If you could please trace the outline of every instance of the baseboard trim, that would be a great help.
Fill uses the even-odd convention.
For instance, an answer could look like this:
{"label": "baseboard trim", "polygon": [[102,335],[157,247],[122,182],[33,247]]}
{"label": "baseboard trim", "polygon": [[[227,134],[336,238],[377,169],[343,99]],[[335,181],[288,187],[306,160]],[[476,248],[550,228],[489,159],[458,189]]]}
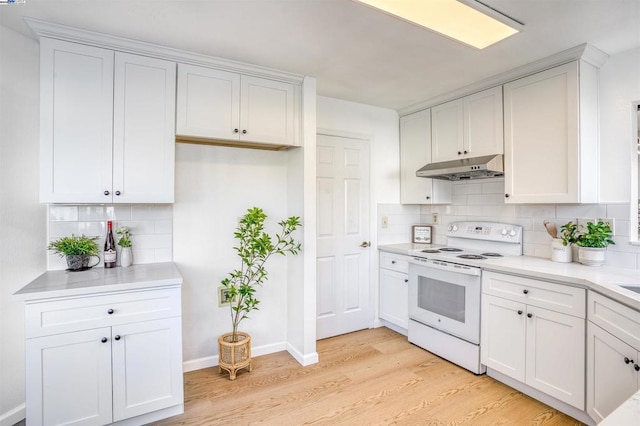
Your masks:
{"label": "baseboard trim", "polygon": [[309,354],[302,354],[295,348],[291,345],[287,343],[287,349],[286,349],[289,353],[297,362],[303,366],[306,366],[318,363],[319,357],[317,352],[313,352]]}
{"label": "baseboard trim", "polygon": [[[217,366],[219,363],[219,358],[218,354],[213,356],[205,357],[189,360],[183,362],[183,372],[188,372]],[[276,343],[252,347],[252,357],[256,357],[282,351],[287,350],[287,344],[283,342]]]}
{"label": "baseboard trim", "polygon": [[4,413],[0,414],[0,426],[12,426],[17,423],[26,418],[26,407],[24,403]]}

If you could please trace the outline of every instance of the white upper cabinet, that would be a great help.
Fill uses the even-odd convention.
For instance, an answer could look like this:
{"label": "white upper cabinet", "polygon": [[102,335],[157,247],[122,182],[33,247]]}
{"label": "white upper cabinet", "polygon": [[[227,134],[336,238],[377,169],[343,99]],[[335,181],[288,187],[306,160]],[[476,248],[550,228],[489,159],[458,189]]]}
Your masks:
{"label": "white upper cabinet", "polygon": [[505,147],[505,195],[507,203],[593,203],[598,201],[598,160],[597,69],[583,61],[576,61],[519,79],[504,85]]}
{"label": "white upper cabinet", "polygon": [[437,162],[490,155],[503,154],[503,116],[502,87],[499,86],[436,106],[432,108],[432,162]]}
{"label": "white upper cabinet", "polygon": [[260,144],[278,146],[294,146],[299,144],[298,128],[299,110],[299,87],[293,84],[191,65],[178,64],[177,121],[176,133],[179,140],[189,141],[206,140],[223,140],[244,142],[248,145]]}
{"label": "white upper cabinet", "polygon": [[175,63],[41,37],[41,71],[40,202],[56,203],[157,203],[174,202],[174,159]]}
{"label": "white upper cabinet", "polygon": [[418,204],[451,203],[451,183],[447,181],[418,177],[416,175],[416,171],[431,161],[431,117],[430,110],[426,109],[400,118],[400,150],[401,162],[400,166],[401,178],[401,204]]}

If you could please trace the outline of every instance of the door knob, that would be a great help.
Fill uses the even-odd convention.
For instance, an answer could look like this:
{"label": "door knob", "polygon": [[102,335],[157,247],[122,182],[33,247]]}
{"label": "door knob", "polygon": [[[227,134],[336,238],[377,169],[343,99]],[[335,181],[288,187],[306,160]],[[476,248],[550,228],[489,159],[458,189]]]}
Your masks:
{"label": "door knob", "polygon": [[360,247],[365,248],[370,247],[370,242],[364,241],[360,246]]}

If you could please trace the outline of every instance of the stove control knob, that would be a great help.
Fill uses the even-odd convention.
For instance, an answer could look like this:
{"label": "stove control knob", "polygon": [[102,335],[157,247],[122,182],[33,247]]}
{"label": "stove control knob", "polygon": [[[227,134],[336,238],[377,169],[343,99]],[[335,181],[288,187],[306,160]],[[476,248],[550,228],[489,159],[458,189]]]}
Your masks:
{"label": "stove control knob", "polygon": [[458,226],[454,224],[455,225],[451,225],[450,227],[450,231],[455,232],[459,231],[458,230]]}
{"label": "stove control knob", "polygon": [[508,235],[506,234],[508,233],[506,228],[503,228],[501,231],[501,235],[504,236]]}
{"label": "stove control knob", "polygon": [[509,236],[513,237],[516,236],[517,233],[515,229],[511,229],[509,232]]}

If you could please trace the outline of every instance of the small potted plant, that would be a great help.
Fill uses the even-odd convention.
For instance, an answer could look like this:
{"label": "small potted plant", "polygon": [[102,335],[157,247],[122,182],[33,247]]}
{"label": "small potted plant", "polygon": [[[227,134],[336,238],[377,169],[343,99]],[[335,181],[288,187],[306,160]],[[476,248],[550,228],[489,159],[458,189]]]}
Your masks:
{"label": "small potted plant", "polygon": [[[96,241],[98,237],[87,237],[83,235],[79,237],[73,235],[70,237],[63,237],[57,240],[51,241],[48,246],[48,250],[54,251],[62,257],[66,257],[67,265],[69,271],[78,271],[88,269],[98,264],[100,260],[98,254],[99,250]],[[91,256],[95,256],[98,260],[93,265],[89,265]]]}
{"label": "small potted plant", "polygon": [[563,262],[567,263],[572,262],[572,246],[577,240],[577,225],[571,221],[561,226],[560,231],[559,238],[554,238],[552,242],[552,260],[558,262]]}
{"label": "small potted plant", "polygon": [[122,267],[129,267],[132,263],[132,253],[131,246],[132,248],[131,234],[127,226],[123,227],[119,227],[116,231],[116,233],[119,237],[118,244],[122,248],[120,258],[120,262]]}
{"label": "small potted plant", "polygon": [[224,334],[218,338],[219,348],[219,369],[221,373],[224,369],[230,373],[230,379],[234,380],[239,369],[246,368],[251,372],[251,338],[249,334],[237,330],[241,321],[247,318],[250,312],[258,309],[259,301],[256,296],[257,287],[261,286],[268,278],[268,273],[264,265],[273,254],[285,255],[289,254],[296,255],[301,251],[301,244],[293,238],[292,234],[301,224],[299,217],[292,216],[285,220],[279,222],[282,232],[275,235],[275,239],[264,231],[264,222],[268,218],[262,209],[255,207],[249,209],[245,215],[241,218],[234,234],[239,243],[235,249],[240,259],[241,267],[230,272],[227,277],[221,281],[226,299],[229,303],[232,326],[232,331]]}
{"label": "small potted plant", "polygon": [[605,251],[608,245],[615,244],[612,238],[613,234],[609,225],[601,221],[596,222],[598,223],[588,222],[586,231],[578,236],[576,242],[579,247],[579,262],[585,265],[592,266],[600,266],[604,264],[605,258]]}

